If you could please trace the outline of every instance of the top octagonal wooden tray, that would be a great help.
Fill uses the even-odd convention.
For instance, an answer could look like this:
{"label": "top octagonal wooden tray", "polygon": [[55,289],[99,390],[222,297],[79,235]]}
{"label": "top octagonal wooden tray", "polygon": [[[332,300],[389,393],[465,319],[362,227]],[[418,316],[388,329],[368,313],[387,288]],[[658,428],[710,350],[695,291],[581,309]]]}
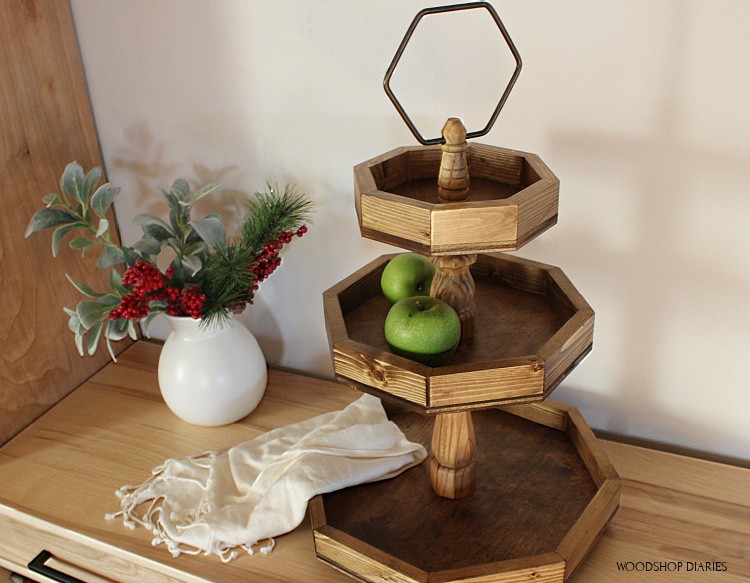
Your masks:
{"label": "top octagonal wooden tray", "polygon": [[592,348],[594,311],[559,268],[505,254],[479,255],[471,270],[476,286],[476,312],[474,337],[461,345],[448,365],[433,368],[391,353],[385,340],[383,329],[385,318],[391,305],[381,292],[380,277],[387,263],[395,255],[385,255],[367,265],[324,293],[324,308],[335,373],[337,380],[374,394],[394,399],[420,412],[429,414],[491,407],[500,404],[510,404],[543,400]]}
{"label": "top octagonal wooden tray", "polygon": [[472,143],[467,146],[467,158],[470,180],[468,198],[465,202],[439,203],[437,177],[439,173],[442,154],[441,146],[399,147],[354,167],[355,201],[362,236],[431,256],[516,250],[557,222],[559,181],[538,155],[482,144]]}

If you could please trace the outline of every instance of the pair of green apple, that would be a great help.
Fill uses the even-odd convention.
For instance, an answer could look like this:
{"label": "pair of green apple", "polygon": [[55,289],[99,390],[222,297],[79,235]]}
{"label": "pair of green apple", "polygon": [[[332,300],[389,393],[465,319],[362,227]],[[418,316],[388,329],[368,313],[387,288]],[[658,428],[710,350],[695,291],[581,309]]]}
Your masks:
{"label": "pair of green apple", "polygon": [[386,298],[393,303],[385,320],[385,338],[392,352],[430,366],[440,366],[446,363],[454,353],[460,339],[461,327],[460,319],[454,309],[441,299],[429,296],[431,284],[436,268],[425,256],[415,253],[403,253],[393,258],[386,266],[381,276],[381,288]]}

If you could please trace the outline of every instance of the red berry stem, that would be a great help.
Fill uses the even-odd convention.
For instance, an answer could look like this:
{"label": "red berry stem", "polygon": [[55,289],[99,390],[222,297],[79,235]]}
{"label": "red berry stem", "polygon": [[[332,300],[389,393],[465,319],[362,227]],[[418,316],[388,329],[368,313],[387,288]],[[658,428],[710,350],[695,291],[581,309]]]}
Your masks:
{"label": "red berry stem", "polygon": [[167,282],[173,278],[174,267],[170,266],[163,275],[154,265],[140,259],[122,275],[122,285],[132,286],[132,292],[122,297],[119,305],[109,313],[109,318],[114,320],[124,318],[133,321],[137,321],[147,316],[150,310],[150,301],[166,301],[166,313],[173,316],[189,316],[195,319],[200,319],[206,298],[198,286],[190,286],[183,289],[168,286]]}

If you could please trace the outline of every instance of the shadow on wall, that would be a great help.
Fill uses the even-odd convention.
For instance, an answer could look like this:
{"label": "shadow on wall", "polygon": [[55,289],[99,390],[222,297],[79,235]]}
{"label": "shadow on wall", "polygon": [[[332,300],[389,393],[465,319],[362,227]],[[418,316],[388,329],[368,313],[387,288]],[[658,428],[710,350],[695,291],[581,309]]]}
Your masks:
{"label": "shadow on wall", "polygon": [[[717,430],[714,425],[686,420],[682,417],[661,409],[651,417],[645,418],[642,412],[643,403],[639,402],[631,404],[624,403],[619,397],[609,397],[592,391],[568,386],[565,390],[565,402],[577,407],[583,413],[585,409],[608,412],[601,427],[596,428],[617,436],[627,436],[666,445],[669,451],[671,446],[683,447],[697,454],[704,454],[708,459],[725,458],[719,451],[724,444],[737,442],[737,432]],[[740,451],[740,455],[729,454],[724,461],[745,467],[750,467],[750,458],[746,455],[742,456]],[[710,435],[711,439],[703,448],[696,445],[696,435]],[[669,442],[656,436],[665,434],[670,436]]]}
{"label": "shadow on wall", "polygon": [[[175,174],[182,165],[166,163],[164,153],[168,146],[167,142],[157,142],[154,135],[144,121],[125,132],[129,143],[114,155],[113,170],[129,174],[136,185],[137,197],[133,202],[136,207],[146,212],[162,217],[166,217],[167,209],[158,188],[168,189],[176,178],[184,178],[196,189],[211,183],[223,184],[229,181],[231,175],[240,170],[238,165],[230,165],[215,169],[199,163],[192,164],[193,176],[179,176]],[[249,193],[223,187],[196,204],[195,217],[215,212],[223,217],[228,234],[236,232],[244,212],[244,201]]]}
{"label": "shadow on wall", "polygon": [[[685,85],[685,18],[675,20],[674,46],[664,64],[663,85],[653,127],[639,139],[574,132],[558,132],[551,137],[549,155],[582,179],[612,189],[596,192],[591,187],[589,200],[574,199],[575,212],[588,214],[566,236],[565,251],[543,239],[533,245],[537,257],[551,256],[580,266],[584,260],[601,296],[620,314],[620,328],[609,328],[608,346],[598,345],[615,366],[603,373],[614,396],[608,398],[579,389],[565,387],[560,390],[598,416],[600,428],[619,433],[688,444],[704,443],[716,451],[738,441],[736,431],[723,434],[717,423],[736,414],[723,405],[748,387],[737,364],[747,357],[750,312],[737,309],[746,304],[750,291],[746,257],[733,242],[742,235],[740,215],[748,208],[746,185],[750,183],[750,151],[713,151],[685,138],[689,133],[684,117],[687,107],[679,88]],[[670,406],[682,394],[695,415],[684,419],[670,413]],[[699,410],[704,407],[711,420],[702,428]],[[599,333],[607,326],[598,320]]]}

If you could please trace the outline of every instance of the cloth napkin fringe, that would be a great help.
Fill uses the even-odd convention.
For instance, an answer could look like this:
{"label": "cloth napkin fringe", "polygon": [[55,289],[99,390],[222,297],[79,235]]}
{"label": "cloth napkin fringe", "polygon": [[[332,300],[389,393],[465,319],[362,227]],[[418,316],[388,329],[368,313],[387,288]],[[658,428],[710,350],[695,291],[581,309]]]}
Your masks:
{"label": "cloth napkin fringe", "polygon": [[424,460],[428,454],[422,445],[407,441],[400,429],[387,419],[379,399],[369,395],[364,395],[342,411],[330,413],[269,432],[220,454],[212,450],[180,459],[169,459],[153,469],[150,476],[139,486],[124,485],[115,492],[121,503],[119,511],[104,515],[109,520],[122,516],[124,526],[134,530],[138,524],[152,531],[154,547],[163,543],[174,558],[180,555],[216,554],[225,564],[238,557],[243,551],[249,555],[270,553],[276,544],[274,537],[293,529],[302,521],[308,501],[313,495],[330,492],[347,486],[393,477]]}

